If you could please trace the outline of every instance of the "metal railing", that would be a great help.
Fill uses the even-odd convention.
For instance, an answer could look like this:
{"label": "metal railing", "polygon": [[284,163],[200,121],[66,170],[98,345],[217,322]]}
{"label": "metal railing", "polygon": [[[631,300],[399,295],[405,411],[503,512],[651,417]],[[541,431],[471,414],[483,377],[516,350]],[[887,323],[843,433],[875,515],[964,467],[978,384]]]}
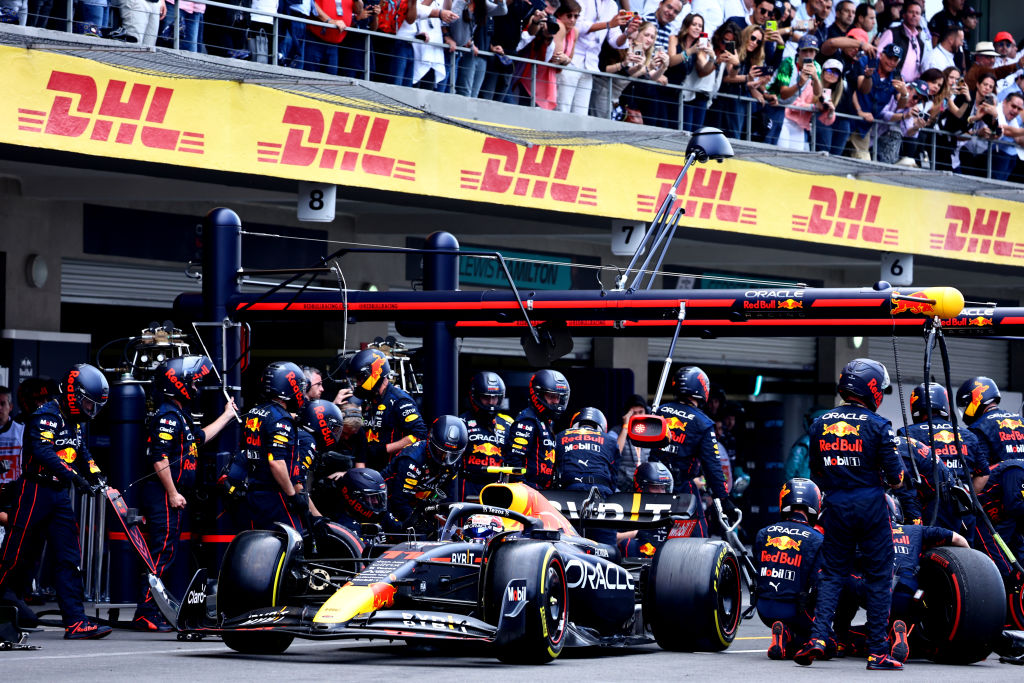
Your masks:
{"label": "metal railing", "polygon": [[[351,51],[353,37],[362,44],[356,51],[361,52],[361,68],[355,70],[348,64],[337,67],[348,76],[364,80],[390,81],[392,75],[373,70],[373,39],[395,41],[442,49],[445,53],[446,78],[442,81],[445,92],[455,93],[461,55],[475,56],[471,48],[458,46],[453,49],[446,43],[429,42],[415,37],[399,36],[350,26],[346,30],[346,42],[332,47],[341,51]],[[226,30],[245,32],[270,28],[266,36],[268,45],[267,64],[280,65],[279,43],[284,35],[281,22],[297,22],[312,27],[336,28],[331,24],[316,20],[210,0],[205,3],[208,7],[220,8],[248,17],[247,26],[218,26]],[[475,53],[486,58],[505,56],[524,71],[530,66],[530,86],[526,104],[538,108],[538,67],[574,72],[606,80],[604,110],[611,111],[616,103],[613,83],[653,86],[650,80],[603,72],[596,72],[569,65],[554,67],[551,63],[514,55],[499,55],[491,51],[479,50]],[[749,141],[762,141],[753,122],[761,104],[753,97],[718,91],[707,104],[707,113],[719,112],[719,116],[742,116],[738,129],[734,138]],[[958,142],[969,139],[969,135],[957,135],[933,128],[920,128],[918,135],[926,140],[924,146],[929,151],[927,169],[936,170],[939,139],[949,139],[954,151]],[[662,92],[675,91],[677,96],[658,98],[663,102],[671,101],[679,109],[674,121],[676,130],[684,130],[685,108],[692,105],[683,100],[686,93],[697,93],[680,85],[670,83],[658,85]],[[776,105],[788,110],[811,111],[810,128],[806,133],[807,145],[811,152],[817,152],[818,112],[813,109],[791,105]],[[180,3],[168,4],[168,11],[172,17],[172,42],[174,50],[181,50],[182,13]],[[510,76],[507,90],[490,92],[495,100],[508,102],[510,98],[525,103],[515,93],[515,83],[521,79],[521,72],[514,68]],[[877,139],[881,132],[897,124],[876,120],[869,132],[871,161],[878,161]],[[66,0],[65,30],[72,33],[76,22],[74,18],[75,0]],[[992,160],[996,141],[985,140],[986,149],[985,178],[992,178]],[[856,115],[837,113],[837,118],[848,120],[853,125],[864,121]],[[642,94],[633,91],[630,96],[633,101],[645,101]],[[217,47],[212,44],[202,42],[200,33],[201,47]],[[271,21],[253,20],[258,16]],[[723,101],[728,108],[723,112]]]}

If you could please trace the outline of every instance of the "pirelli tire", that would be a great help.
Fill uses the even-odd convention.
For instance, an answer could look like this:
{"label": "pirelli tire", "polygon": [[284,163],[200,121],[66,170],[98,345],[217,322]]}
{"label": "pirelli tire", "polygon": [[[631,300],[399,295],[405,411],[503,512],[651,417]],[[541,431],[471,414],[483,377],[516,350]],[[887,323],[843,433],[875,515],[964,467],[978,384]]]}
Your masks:
{"label": "pirelli tire", "polygon": [[661,648],[672,651],[720,651],[728,648],[736,636],[742,612],[742,592],[739,562],[733,549],[724,542],[693,538],[681,538],[668,540],[654,556],[648,577],[643,606],[644,619]]}
{"label": "pirelli tire", "polygon": [[925,656],[935,662],[949,664],[969,664],[987,659],[1002,632],[1006,611],[1006,592],[1000,573],[990,558],[982,552],[967,548],[944,546],[929,550],[922,555],[918,577],[923,596],[923,606],[911,646],[911,655]]}
{"label": "pirelli tire", "polygon": [[511,541],[496,544],[487,557],[482,584],[482,597],[485,619],[490,623],[497,624],[501,616],[502,600],[509,581],[516,579],[526,579],[526,594],[522,629],[514,634],[499,634],[498,643],[494,645],[496,657],[503,662],[513,664],[544,664],[558,657],[565,643],[568,624],[568,590],[563,559],[552,544],[544,542]]}
{"label": "pirelli tire", "polygon": [[[262,530],[243,531],[233,539],[225,553],[219,576],[216,598],[217,610],[223,619],[230,619],[256,609],[276,606],[285,583],[285,541],[280,533]],[[243,654],[278,654],[286,651],[294,639],[293,635],[278,633],[224,632],[222,636],[223,642],[231,649]]]}

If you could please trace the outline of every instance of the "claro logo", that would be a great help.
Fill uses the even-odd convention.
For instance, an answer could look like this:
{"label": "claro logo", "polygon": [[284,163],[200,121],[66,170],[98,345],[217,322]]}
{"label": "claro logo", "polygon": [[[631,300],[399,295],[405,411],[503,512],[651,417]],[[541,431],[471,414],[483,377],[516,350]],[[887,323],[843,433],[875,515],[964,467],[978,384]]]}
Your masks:
{"label": "claro logo", "polygon": [[487,159],[483,172],[463,168],[460,173],[462,189],[529,197],[537,199],[549,199],[559,202],[597,206],[597,189],[592,187],[583,187],[568,182],[574,155],[573,150],[549,146],[538,146],[523,148],[509,141],[489,137],[484,140],[481,152]]}
{"label": "claro logo", "polygon": [[339,111],[332,112],[328,126],[324,112],[314,108],[287,105],[282,118],[282,124],[290,126],[283,144],[276,141],[257,141],[257,161],[267,163],[355,172],[410,181],[415,181],[415,162],[377,154],[382,149],[390,121],[385,118]]}
{"label": "claro logo", "polygon": [[179,130],[162,125],[170,109],[174,89],[112,79],[101,84],[90,76],[59,71],[52,71],[46,88],[57,93],[48,111],[18,108],[19,130],[73,138],[87,137],[91,141],[129,145],[139,144],[151,149],[200,154],[204,153],[204,133]]}

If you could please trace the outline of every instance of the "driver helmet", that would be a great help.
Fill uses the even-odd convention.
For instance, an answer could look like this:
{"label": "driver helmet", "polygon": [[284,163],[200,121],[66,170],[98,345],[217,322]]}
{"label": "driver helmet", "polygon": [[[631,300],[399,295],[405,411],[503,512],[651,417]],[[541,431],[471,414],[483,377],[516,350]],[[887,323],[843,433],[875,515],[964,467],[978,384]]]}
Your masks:
{"label": "driver helmet", "polygon": [[462,528],[462,537],[465,542],[485,543],[492,537],[504,530],[504,525],[501,518],[496,516],[483,514],[475,514],[470,516]]}

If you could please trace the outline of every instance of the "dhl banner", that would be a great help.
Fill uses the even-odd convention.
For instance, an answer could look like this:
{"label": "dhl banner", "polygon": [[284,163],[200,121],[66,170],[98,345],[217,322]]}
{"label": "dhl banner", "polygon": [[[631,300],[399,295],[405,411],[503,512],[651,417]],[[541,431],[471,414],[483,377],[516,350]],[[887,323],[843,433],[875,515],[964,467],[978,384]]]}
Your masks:
{"label": "dhl banner", "polygon": [[[0,143],[127,159],[418,194],[649,222],[683,164],[682,157],[623,145],[525,147],[475,131],[417,117],[368,113],[257,85],[225,81],[193,80],[125,70],[76,57],[0,46],[8,92],[1,105]],[[752,158],[694,167],[679,192],[687,226],[769,237],[1007,265],[1024,265],[1024,203],[786,171]]]}

